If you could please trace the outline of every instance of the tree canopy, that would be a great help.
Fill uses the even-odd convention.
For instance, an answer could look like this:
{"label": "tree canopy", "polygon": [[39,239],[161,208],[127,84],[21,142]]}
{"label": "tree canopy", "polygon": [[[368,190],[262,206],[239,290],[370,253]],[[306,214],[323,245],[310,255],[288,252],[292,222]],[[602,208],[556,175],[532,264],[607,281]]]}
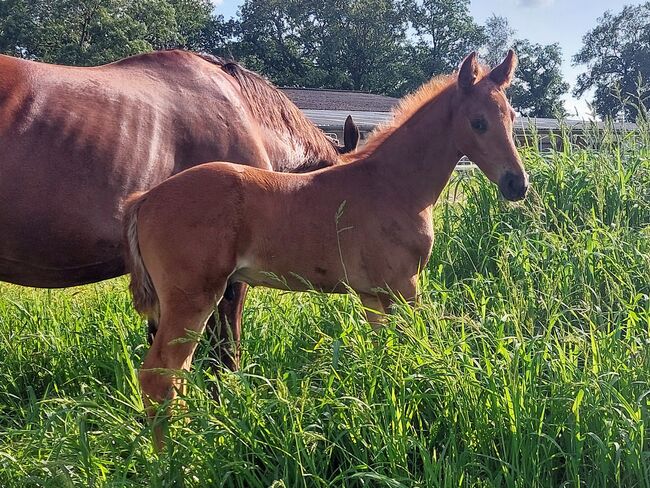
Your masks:
{"label": "tree canopy", "polygon": [[231,47],[248,66],[266,74],[275,82],[282,85],[342,88],[392,94],[399,94],[404,81],[403,65],[406,22],[403,16],[402,3],[394,0],[283,0],[246,0],[240,9],[239,38]]}
{"label": "tree canopy", "polygon": [[509,92],[511,103],[522,115],[528,116],[552,118],[559,117],[566,115],[561,98],[569,89],[569,84],[562,80],[561,70],[562,54],[558,44],[543,45],[532,43],[527,40],[515,40],[512,46],[519,58],[519,64],[516,75]]}
{"label": "tree canopy", "polygon": [[511,28],[506,18],[493,15],[487,19],[485,27],[485,34],[488,40],[482,50],[482,56],[488,65],[493,66],[501,61],[509,49],[514,49],[518,56],[519,62],[512,85],[508,92],[512,104],[521,115],[532,117],[543,117],[552,118],[566,115],[561,98],[569,89],[569,85],[563,80],[561,71],[562,55],[559,44],[544,45],[533,43],[525,39],[514,39],[516,31]]}
{"label": "tree canopy", "polygon": [[414,71],[412,81],[416,85],[409,88],[415,88],[432,76],[450,72],[456,69],[464,57],[472,51],[477,51],[486,41],[484,28],[476,24],[469,12],[469,0],[422,0],[420,1],[411,1],[407,11],[410,24],[416,33],[415,40],[409,47]]}
{"label": "tree canopy", "polygon": [[142,52],[173,47],[184,47],[190,49],[202,49],[210,46],[206,29],[218,20],[212,16],[212,5],[209,0],[2,0],[0,4],[0,52],[44,61],[75,65],[91,65],[104,63]]}
{"label": "tree canopy", "polygon": [[579,75],[574,94],[580,96],[590,89],[594,89],[594,108],[600,116],[619,116],[624,114],[634,119],[642,106],[647,108],[650,101],[650,32],[650,1],[640,5],[625,6],[618,14],[607,12],[598,19],[598,25],[583,37],[583,47],[573,58],[574,65],[587,65],[587,71]]}
{"label": "tree canopy", "polygon": [[[551,117],[565,114],[561,98],[569,89],[561,74],[562,53],[558,44],[540,45],[518,37],[505,18],[491,15],[482,26],[476,22],[469,10],[470,0],[244,0],[236,18],[227,20],[216,14],[211,0],[0,0],[0,52],[27,58],[72,65],[96,65],[154,49],[181,48],[212,53],[241,61],[249,68],[262,73],[277,85],[358,90],[401,97],[434,75],[453,71],[468,52],[478,50],[486,63],[493,66],[501,60],[510,47],[517,51],[520,62],[509,96],[516,110],[526,116]],[[650,75],[650,1],[640,5],[624,7],[618,14],[607,12],[600,18],[596,27],[585,35],[582,49],[572,58],[575,65],[586,65],[586,72],[580,75],[574,93],[578,97],[594,89],[594,105],[598,114],[636,116],[641,105],[647,105],[650,94],[646,84]],[[621,100],[634,103],[629,103],[623,110]]]}
{"label": "tree canopy", "polygon": [[484,33],[486,37],[487,41],[483,46],[481,50],[481,56],[488,66],[496,66],[503,59],[507,52],[512,46],[514,36],[516,32],[513,28],[511,28],[507,19],[493,14],[487,20],[484,29]]}

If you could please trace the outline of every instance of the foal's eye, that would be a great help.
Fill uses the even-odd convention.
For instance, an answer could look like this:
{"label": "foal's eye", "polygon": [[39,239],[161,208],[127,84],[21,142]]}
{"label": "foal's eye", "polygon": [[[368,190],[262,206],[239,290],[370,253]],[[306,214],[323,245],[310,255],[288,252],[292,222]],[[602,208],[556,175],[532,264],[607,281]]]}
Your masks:
{"label": "foal's eye", "polygon": [[479,133],[485,133],[487,129],[487,122],[482,118],[478,118],[480,119],[475,119],[471,121],[471,127],[476,131]]}

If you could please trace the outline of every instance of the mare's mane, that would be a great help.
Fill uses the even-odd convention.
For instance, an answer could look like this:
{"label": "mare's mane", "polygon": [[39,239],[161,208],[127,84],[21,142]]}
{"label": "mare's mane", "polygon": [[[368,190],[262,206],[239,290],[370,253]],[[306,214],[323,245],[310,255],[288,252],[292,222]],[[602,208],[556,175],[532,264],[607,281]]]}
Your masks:
{"label": "mare's mane", "polygon": [[304,172],[330,165],[337,160],[338,155],[332,143],[323,132],[310,122],[308,118],[278,89],[263,77],[243,67],[238,63],[214,56],[201,53],[194,53],[199,57],[219,67],[239,82],[243,94],[248,106],[255,118],[268,128],[280,134],[287,134],[289,139],[288,143],[294,143],[304,150],[304,159],[298,168],[286,168],[292,172]]}

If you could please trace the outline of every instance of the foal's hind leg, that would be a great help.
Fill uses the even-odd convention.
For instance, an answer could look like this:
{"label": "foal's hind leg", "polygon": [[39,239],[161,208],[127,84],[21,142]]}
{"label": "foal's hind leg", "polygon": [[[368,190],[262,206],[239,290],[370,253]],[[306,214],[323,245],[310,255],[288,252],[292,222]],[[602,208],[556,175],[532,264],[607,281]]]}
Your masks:
{"label": "foal's hind leg", "polygon": [[238,282],[229,284],[218,306],[218,318],[214,315],[209,318],[207,326],[212,346],[210,354],[215,362],[215,367],[219,364],[232,371],[237,371],[239,367],[240,355],[240,344],[242,317],[243,308],[248,288],[247,284]]}
{"label": "foal's hind leg", "polygon": [[[240,343],[243,308],[248,289],[248,284],[239,282],[229,284],[218,306],[218,316],[212,313],[207,321],[207,331],[211,344],[210,355],[213,360],[214,373],[218,374],[218,368],[222,366],[232,371],[237,371],[239,367],[240,355]],[[159,326],[155,319],[150,318],[147,322],[147,339],[149,346],[153,344]]]}
{"label": "foal's hind leg", "polygon": [[[216,297],[220,298],[225,287],[225,279],[224,286],[215,293],[207,291],[192,293],[176,288],[160,297],[160,318],[157,331],[152,345],[145,358],[139,377],[146,407],[149,415],[153,416],[156,412],[155,404],[174,399],[178,394],[184,391],[183,373],[189,370],[198,339],[204,328],[206,320],[213,310]],[[154,437],[159,447],[162,441],[161,427],[154,427]]]}
{"label": "foal's hind leg", "polygon": [[175,397],[181,385],[180,379],[175,376],[174,372],[183,369],[188,371],[192,355],[196,347],[198,337],[202,332],[207,318],[211,312],[214,302],[214,296],[206,294],[201,296],[194,296],[184,301],[180,299],[161,303],[161,316],[153,343],[146,356],[140,374],[140,379],[143,392],[148,400],[155,402],[161,402]]}

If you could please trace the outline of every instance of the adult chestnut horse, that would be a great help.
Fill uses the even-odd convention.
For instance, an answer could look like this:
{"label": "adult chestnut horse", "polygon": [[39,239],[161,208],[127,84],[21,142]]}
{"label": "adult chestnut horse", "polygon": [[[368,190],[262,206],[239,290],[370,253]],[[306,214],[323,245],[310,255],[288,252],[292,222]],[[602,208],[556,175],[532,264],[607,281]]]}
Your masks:
{"label": "adult chestnut horse", "polygon": [[[182,384],[175,370],[188,369],[197,342],[187,332],[201,333],[214,304],[221,299],[229,282],[243,282],[288,290],[314,289],[331,292],[357,291],[367,309],[388,311],[392,301],[387,289],[412,301],[416,295],[417,272],[428,262],[433,237],[432,208],[447,183],[460,156],[468,155],[509,200],[521,200],[527,192],[528,178],[514,144],[512,134],[514,113],[502,91],[510,83],[516,64],[515,54],[511,50],[502,64],[488,72],[477,63],[475,52],[465,59],[457,76],[436,78],[405,99],[398,108],[392,124],[379,130],[361,151],[351,154],[349,163],[302,175],[281,174],[224,163],[208,163],[179,174],[129,202],[125,220],[125,233],[131,255],[131,285],[136,309],[148,316],[159,318],[159,329],[139,376],[146,401],[158,402],[175,397]],[[161,374],[160,368],[172,371]]]}
{"label": "adult chestnut horse", "polygon": [[[337,160],[337,148],[284,95],[258,75],[220,59],[182,51],[165,51],[135,56],[101,67],[77,68],[43,64],[0,55],[0,280],[34,287],[67,287],[108,279],[124,273],[121,222],[125,198],[136,191],[148,190],[177,172],[203,162],[219,159],[275,171],[304,172],[334,164]],[[231,288],[220,305],[221,320],[233,326],[232,334],[237,340],[245,288],[238,284]],[[224,357],[228,366],[236,367],[236,358]],[[356,127],[348,122],[346,130],[349,139]],[[344,151],[356,147],[356,140],[350,139]]]}

